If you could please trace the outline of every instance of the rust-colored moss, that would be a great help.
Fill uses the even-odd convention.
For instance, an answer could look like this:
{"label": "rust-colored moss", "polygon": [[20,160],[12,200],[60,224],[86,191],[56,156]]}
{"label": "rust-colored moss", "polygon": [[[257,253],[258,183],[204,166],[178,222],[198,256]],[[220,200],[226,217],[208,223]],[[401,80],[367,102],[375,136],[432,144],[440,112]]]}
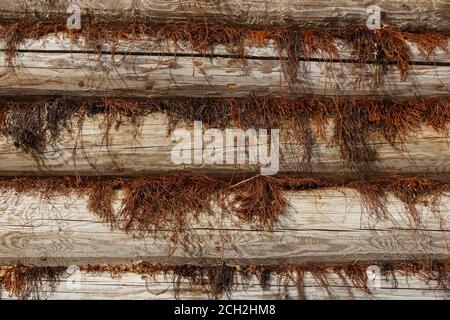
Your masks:
{"label": "rust-colored moss", "polygon": [[16,52],[20,44],[26,39],[37,39],[48,34],[60,32],[66,29],[64,25],[60,23],[55,23],[32,21],[24,18],[13,22],[8,22],[4,24],[0,24],[0,40],[6,44],[4,49],[7,62],[11,63],[16,56]]}
{"label": "rust-colored moss", "polygon": [[448,38],[443,35],[435,33],[414,34],[410,33],[405,33],[404,35],[405,39],[415,44],[423,55],[430,56],[438,49],[439,49],[445,52],[449,52]]}
{"label": "rust-colored moss", "polygon": [[199,176],[176,175],[170,176],[155,177],[151,179],[145,178],[129,180],[122,184],[123,192],[120,209],[114,214],[125,223],[120,227],[125,230],[142,230],[153,231],[156,235],[159,230],[169,230],[173,233],[171,240],[176,242],[181,233],[189,231],[190,223],[198,220],[201,214],[211,215],[214,211],[211,205],[216,204],[219,209],[225,210],[224,196],[226,188],[224,182],[207,177]]}
{"label": "rust-colored moss", "polygon": [[61,276],[64,272],[66,268],[64,267],[36,267],[16,265],[17,266],[4,266],[0,267],[0,289],[2,288],[8,291],[11,296],[15,296],[22,299],[42,299],[45,295],[45,291],[53,292],[56,289]]}
{"label": "rust-colored moss", "polygon": [[414,228],[422,228],[422,222],[420,213],[417,209],[417,205],[429,206],[436,209],[437,201],[440,195],[450,191],[450,183],[445,180],[430,179],[423,177],[412,177],[392,176],[388,178],[377,178],[359,182],[351,182],[348,186],[357,190],[361,195],[369,210],[370,214],[380,220],[389,220],[393,217],[386,206],[388,194],[392,194],[403,202],[409,219],[409,225]]}
{"label": "rust-colored moss", "polygon": [[60,137],[62,130],[68,129],[69,123],[76,110],[73,105],[63,104],[60,99],[56,99],[49,101],[34,101],[26,104],[9,101],[0,101],[0,133],[5,136],[11,139],[15,147],[23,151],[32,155],[39,165],[44,165],[43,154],[47,147],[51,147],[57,143]]}
{"label": "rust-colored moss", "polygon": [[231,190],[236,194],[233,197],[233,211],[238,217],[244,221],[251,222],[258,221],[263,225],[271,227],[273,223],[279,220],[281,216],[285,213],[288,206],[288,202],[283,195],[283,190],[277,185],[276,180],[272,180],[271,178],[260,177],[256,177],[233,186]]}

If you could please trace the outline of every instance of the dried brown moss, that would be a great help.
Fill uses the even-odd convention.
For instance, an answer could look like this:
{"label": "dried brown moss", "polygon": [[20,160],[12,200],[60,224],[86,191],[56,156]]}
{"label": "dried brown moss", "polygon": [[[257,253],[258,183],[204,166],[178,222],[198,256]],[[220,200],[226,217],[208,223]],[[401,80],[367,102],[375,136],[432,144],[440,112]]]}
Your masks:
{"label": "dried brown moss", "polygon": [[287,80],[292,84],[296,84],[301,74],[301,61],[317,57],[329,60],[341,58],[335,42],[335,38],[342,39],[349,44],[352,49],[352,55],[361,67],[374,63],[378,65],[374,74],[374,81],[377,85],[382,82],[390,64],[397,65],[403,79],[407,76],[411,59],[410,49],[406,41],[416,42],[423,54],[430,55],[437,49],[448,49],[444,42],[445,36],[438,34],[413,34],[385,29],[378,30],[374,32],[366,29],[340,29],[334,30],[286,28],[278,28],[266,29],[217,24],[167,24],[139,23],[131,21],[108,23],[95,21],[94,17],[84,16],[82,29],[77,31],[68,31],[63,21],[53,22],[38,22],[28,19],[23,19],[13,23],[7,22],[0,23],[0,39],[6,43],[5,53],[10,63],[14,59],[17,48],[24,39],[28,38],[35,39],[54,32],[63,32],[75,41],[80,37],[84,37],[87,48],[101,53],[105,45],[112,46],[111,54],[114,54],[119,40],[134,40],[152,38],[156,43],[168,46],[172,43],[182,46],[187,46],[193,50],[205,54],[212,51],[214,45],[225,45],[232,54],[238,54],[241,58],[245,56],[244,48],[246,44],[261,46],[267,45],[272,39],[276,44],[282,61]]}
{"label": "dried brown moss", "polygon": [[220,208],[225,209],[224,197],[225,183],[211,178],[180,175],[172,176],[158,177],[154,179],[148,179],[144,178],[128,181],[122,185],[124,191],[120,209],[116,214],[118,218],[125,221],[125,224],[121,227],[125,230],[148,230],[156,233],[161,230],[171,230],[173,233],[171,240],[175,241],[181,232],[189,230],[191,222],[198,221],[201,214],[212,215],[215,210],[211,207],[214,203]]}
{"label": "dried brown moss", "polygon": [[[377,160],[378,153],[375,145],[371,142],[381,137],[397,148],[404,143],[408,135],[418,130],[422,126],[429,126],[441,133],[446,133],[450,119],[450,110],[449,99],[442,97],[434,97],[403,100],[381,100],[359,99],[343,97],[339,98],[309,98],[292,100],[287,98],[261,98],[257,99],[249,97],[245,99],[222,99],[218,100],[208,99],[202,101],[194,99],[182,102],[167,100],[158,101],[159,106],[155,108],[166,112],[170,120],[170,129],[181,123],[191,125],[193,120],[202,120],[206,125],[222,128],[229,126],[235,126],[243,128],[280,128],[286,132],[286,136],[292,138],[301,146],[301,150],[295,150],[300,156],[297,169],[309,172],[311,161],[315,155],[314,151],[318,135],[340,148],[341,158],[348,167],[357,172],[368,173],[373,162]],[[331,137],[326,128],[332,120],[334,127]]]}
{"label": "dried brown moss", "polygon": [[61,276],[67,268],[63,267],[40,267],[22,266],[18,265],[16,266],[4,266],[0,267],[0,289],[4,289],[8,291],[11,296],[15,296],[22,299],[40,299],[44,297],[46,293],[51,293],[56,289]]}
{"label": "dried brown moss", "polygon": [[275,182],[268,178],[260,177],[256,177],[234,186],[235,194],[233,198],[234,204],[234,211],[237,216],[244,221],[253,222],[257,216],[262,225],[271,225],[278,220],[285,212],[288,205],[287,201],[283,195],[283,191]]}
{"label": "dried brown moss", "polygon": [[[119,99],[103,99],[99,101],[83,102],[75,102],[65,98],[57,98],[52,100],[38,99],[30,101],[10,100],[4,99],[0,100],[0,134],[10,140],[16,148],[32,156],[41,168],[46,166],[44,153],[57,147],[66,132],[75,133],[82,138],[82,127],[86,117],[93,117],[99,114],[103,114],[102,126],[104,130],[102,144],[106,146],[110,144],[110,131],[119,127],[125,118],[135,128],[134,135],[138,135],[139,122],[143,115],[152,110],[135,107],[136,103],[130,102],[124,102]],[[76,141],[73,152],[75,156],[77,149],[83,149],[83,141]]]}
{"label": "dried brown moss", "polygon": [[448,38],[443,35],[435,33],[415,34],[409,33],[405,33],[404,36],[405,39],[415,44],[418,48],[420,52],[424,55],[430,56],[438,49],[445,52],[449,52],[449,45]]}
{"label": "dried brown moss", "polygon": [[[326,264],[316,264],[312,263],[304,264],[254,265],[232,266],[223,264],[201,266],[197,265],[174,265],[154,264],[143,262],[113,265],[108,264],[88,265],[80,266],[80,271],[95,274],[107,272],[114,278],[119,277],[125,273],[135,273],[147,278],[151,278],[161,274],[172,279],[175,298],[182,298],[182,294],[188,290],[200,291],[211,298],[218,299],[226,295],[229,299],[238,287],[246,288],[255,278],[263,290],[272,290],[273,285],[277,285],[279,298],[290,298],[288,287],[294,286],[297,290],[297,299],[307,299],[305,278],[307,274],[311,275],[316,283],[331,299],[335,298],[333,290],[334,286],[347,288],[349,297],[354,297],[355,290],[361,290],[368,295],[372,294],[367,273],[369,266],[377,265],[380,269],[382,277],[391,281],[393,289],[397,287],[396,276],[415,277],[429,285],[434,284],[433,288],[448,291],[450,280],[450,264],[445,261],[431,261],[425,261],[354,263]],[[65,267],[39,267],[5,266],[0,268],[0,288],[7,290],[10,294],[24,299],[29,298],[40,299],[46,285],[50,285],[52,290],[56,289],[59,280],[63,279]],[[274,278],[278,279],[277,283],[272,282]],[[188,286],[183,285],[186,281]]]}
{"label": "dried brown moss", "polygon": [[75,106],[63,103],[60,99],[56,99],[49,101],[34,101],[26,104],[9,101],[0,101],[0,133],[5,136],[11,139],[16,148],[30,154],[34,157],[38,164],[42,164],[43,160],[43,154],[47,148],[56,144],[59,140],[61,133],[64,129],[68,129],[69,123],[76,111]]}
{"label": "dried brown moss", "polygon": [[340,55],[332,34],[324,30],[307,30],[283,29],[273,34],[274,39],[277,44],[281,59],[283,63],[283,69],[287,79],[292,86],[299,82],[299,76],[303,73],[301,61],[308,60],[308,57],[322,58],[327,57],[327,60],[331,60],[339,58]]}
{"label": "dried brown moss", "polygon": [[258,176],[235,184],[228,188],[227,192],[232,193],[231,202],[226,210],[230,211],[239,218],[246,222],[257,223],[258,226],[270,229],[285,215],[289,205],[284,193],[287,190],[310,190],[326,186],[326,183],[317,179],[309,178],[289,178],[277,179],[269,177]]}
{"label": "dried brown moss", "polygon": [[4,42],[5,44],[4,50],[7,62],[11,63],[16,54],[18,48],[25,39],[39,39],[39,38],[52,33],[55,33],[66,30],[65,26],[59,23],[52,23],[35,21],[31,21],[27,19],[21,19],[16,21],[4,24],[0,24],[0,40]]}
{"label": "dried brown moss", "polygon": [[393,176],[388,178],[379,178],[367,180],[368,181],[350,183],[348,186],[357,190],[361,195],[368,208],[370,214],[380,220],[391,220],[392,217],[387,207],[388,194],[392,194],[397,198],[402,201],[408,214],[409,225],[415,228],[423,228],[420,212],[419,212],[416,205],[429,206],[436,212],[438,211],[437,204],[438,200],[441,195],[450,191],[450,182],[441,180],[431,179],[423,177],[411,177]]}
{"label": "dried brown moss", "polygon": [[[373,31],[365,29],[356,29],[347,33],[342,37],[352,49],[352,55],[356,57],[360,68],[364,69],[366,65],[375,60],[376,69],[373,75],[374,84],[379,87],[384,81],[384,77],[388,71],[390,65],[395,64],[399,70],[402,80],[406,80],[409,72],[409,66],[412,54],[404,34],[392,30],[384,29]],[[422,39],[421,35],[417,35],[417,40]]]}
{"label": "dried brown moss", "polygon": [[[418,130],[423,126],[428,126],[445,135],[450,121],[450,99],[443,97],[434,97],[399,100],[395,99],[385,100],[355,99],[346,97],[336,98],[324,98],[312,97],[300,99],[247,97],[236,99],[193,98],[133,100],[107,99],[79,102],[66,98],[51,100],[16,101],[4,100],[0,102],[0,133],[10,139],[17,148],[32,155],[41,165],[45,165],[44,151],[48,148],[56,147],[64,131],[77,131],[81,141],[75,145],[74,156],[78,149],[83,149],[82,136],[82,126],[85,118],[102,115],[103,145],[109,147],[111,131],[117,129],[126,122],[134,128],[133,135],[137,137],[143,117],[153,112],[161,112],[167,115],[169,121],[168,134],[179,125],[192,126],[193,121],[202,120],[205,126],[221,128],[232,127],[247,128],[280,128],[284,136],[296,142],[295,146],[285,145],[300,156],[292,171],[311,172],[311,160],[316,156],[315,151],[318,136],[324,138],[328,143],[339,147],[342,161],[353,171],[365,174],[370,173],[372,164],[377,160],[376,140],[382,138],[396,147],[401,147],[408,135]],[[326,129],[331,122],[334,126],[332,134]]]}
{"label": "dried brown moss", "polygon": [[[271,229],[286,211],[288,204],[282,193],[284,187],[283,182],[273,179],[257,177],[237,183],[201,176],[179,175],[159,176],[131,179],[104,179],[72,177],[58,178],[27,178],[5,179],[0,180],[0,188],[5,190],[12,189],[19,195],[34,195],[46,199],[72,194],[88,196],[87,208],[107,222],[126,231],[135,230],[150,231],[171,230],[175,236],[180,232],[189,229],[191,221],[198,221],[201,215],[212,215],[219,210],[225,214],[237,216],[245,221],[255,223],[260,229]],[[288,184],[290,189],[307,189],[320,187],[321,182],[311,179],[296,179]],[[116,199],[115,192],[119,190],[123,192],[120,199],[120,206],[117,210],[113,210],[113,204]]]}
{"label": "dried brown moss", "polygon": [[393,280],[395,288],[398,285],[395,273],[408,277],[414,276],[428,284],[435,281],[437,287],[449,292],[450,284],[450,263],[447,261],[423,261],[421,262],[400,262],[394,265],[387,263],[380,265],[381,272]]}

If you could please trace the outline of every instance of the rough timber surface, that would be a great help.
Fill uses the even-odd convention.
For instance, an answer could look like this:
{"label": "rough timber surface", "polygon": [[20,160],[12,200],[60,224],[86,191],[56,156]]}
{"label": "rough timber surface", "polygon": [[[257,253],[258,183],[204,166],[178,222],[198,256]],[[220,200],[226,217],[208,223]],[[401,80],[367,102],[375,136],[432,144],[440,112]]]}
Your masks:
{"label": "rough timber surface", "polygon": [[283,64],[272,44],[266,47],[246,47],[246,58],[231,54],[223,46],[219,46],[208,54],[200,54],[187,47],[177,48],[174,44],[156,45],[150,40],[144,40],[131,43],[122,41],[116,48],[105,47],[103,53],[90,52],[83,44],[83,40],[76,44],[60,36],[52,35],[36,41],[24,41],[13,61],[8,61],[6,54],[0,52],[0,95],[63,95],[141,97],[158,96],[237,97],[246,95],[250,92],[256,95],[337,95],[410,97],[432,95],[449,95],[450,89],[449,70],[449,54],[438,50],[429,57],[423,55],[414,45],[411,49],[413,58],[409,76],[406,80],[402,80],[399,71],[395,65],[390,66],[382,84],[374,82],[377,65],[370,63],[362,69],[351,55],[349,48],[342,47],[342,58],[332,60],[325,54],[317,53],[315,57],[304,57],[299,69],[298,82],[286,81]]}
{"label": "rough timber surface", "polygon": [[[412,31],[439,31],[450,33],[450,3],[445,0],[421,0],[417,1],[401,0],[376,0],[372,1],[354,0],[340,0],[331,2],[327,0],[309,0],[305,1],[277,0],[222,0],[218,1],[198,0],[80,0],[76,1],[83,13],[95,16],[99,20],[116,20],[131,19],[137,21],[151,21],[163,23],[211,22],[219,22],[229,24],[260,25],[268,26],[291,25],[320,28],[333,27],[348,27],[365,26],[368,16],[367,7],[371,5],[378,5],[382,11],[382,23],[384,27],[389,27],[394,29]],[[69,0],[44,1],[40,0],[3,0],[0,4],[0,19],[15,19],[24,15],[32,15],[42,20],[47,19],[67,19],[66,9],[69,5]]]}
{"label": "rough timber surface", "polygon": [[16,196],[13,192],[5,190],[0,195],[0,264],[55,265],[115,263],[126,263],[140,259],[153,263],[157,262],[175,264],[202,264],[220,262],[241,264],[318,263],[406,260],[431,258],[448,259],[449,222],[449,195],[443,195],[437,202],[439,214],[430,207],[418,206],[423,227],[414,227],[403,203],[393,197],[389,197],[388,208],[393,218],[386,221],[377,221],[369,216],[359,195],[350,189],[337,190],[325,189],[313,191],[289,192],[285,195],[292,206],[272,231],[265,231],[250,223],[246,223],[231,216],[224,216],[217,210],[214,215],[204,215],[198,220],[190,218],[185,233],[189,240],[186,245],[171,243],[169,239],[174,233],[170,230],[159,230],[156,234],[134,229],[127,232],[114,229],[86,209],[87,199],[83,196],[58,197],[47,201],[37,196]]}
{"label": "rough timber surface", "polygon": [[[48,147],[44,154],[37,158],[16,148],[11,140],[0,136],[0,176],[30,176],[35,175],[46,176],[77,175],[130,176],[171,173],[181,171],[218,176],[230,176],[237,172],[245,172],[249,174],[260,173],[259,165],[249,165],[247,160],[245,165],[231,164],[174,164],[171,154],[177,143],[168,132],[168,118],[159,112],[144,117],[141,126],[137,128],[129,122],[123,122],[119,128],[111,128],[105,141],[105,119],[102,115],[86,118],[79,132],[75,119],[71,132],[65,131],[57,145]],[[430,128],[424,127],[412,132],[407,138],[405,144],[390,145],[383,138],[375,136],[370,143],[379,153],[378,161],[371,163],[372,174],[386,174],[399,173],[407,175],[424,174],[433,174],[442,175],[450,172],[449,138],[447,134],[434,131]],[[301,162],[305,152],[299,142],[282,130],[280,136],[280,163],[279,174],[308,173],[317,176],[340,179],[354,177],[356,172],[352,170],[341,160],[339,147],[318,137],[317,144],[314,148],[313,157],[309,167]],[[199,134],[187,125],[179,124],[176,129],[188,129],[193,140]],[[331,122],[326,136],[330,137],[334,134]],[[225,145],[216,151],[225,153]],[[258,143],[267,144],[266,140]]]}
{"label": "rough timber surface", "polygon": [[[96,274],[81,272],[79,284],[75,287],[71,282],[74,278],[64,277],[54,292],[45,289],[40,291],[41,298],[62,300],[67,299],[93,299],[97,300],[108,299],[156,300],[173,299],[176,295],[178,299],[191,299],[198,300],[211,298],[203,288],[190,285],[185,279],[181,281],[176,293],[174,289],[173,278],[170,274],[166,276],[159,274],[152,277],[144,277],[131,273],[126,273],[113,279],[109,273],[100,273]],[[381,276],[377,281],[380,285],[376,287],[372,286],[377,282],[369,283],[372,294],[368,294],[360,288],[354,287],[349,280],[349,289],[343,286],[340,279],[332,275],[328,275],[329,287],[334,299],[354,299],[381,300],[415,300],[448,299],[448,294],[445,290],[439,289],[433,281],[426,282],[422,279],[412,276],[407,277],[397,272],[394,277],[398,283],[396,286],[392,277]],[[290,299],[298,299],[298,294],[295,285],[291,283],[285,287],[279,284],[280,276],[272,276],[269,289],[261,289],[258,279],[252,278],[249,282],[239,279],[230,296],[224,295],[222,299],[253,299],[257,300]],[[330,299],[328,293],[310,273],[305,273],[305,299]],[[8,292],[3,290],[1,299],[16,299]]]}

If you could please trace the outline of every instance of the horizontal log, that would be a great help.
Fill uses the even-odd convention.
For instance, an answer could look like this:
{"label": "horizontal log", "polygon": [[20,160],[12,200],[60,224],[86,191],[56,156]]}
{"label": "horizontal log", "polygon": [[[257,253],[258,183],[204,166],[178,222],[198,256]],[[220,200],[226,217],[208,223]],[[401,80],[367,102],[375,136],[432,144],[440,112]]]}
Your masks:
{"label": "horizontal log", "polygon": [[[112,278],[109,273],[89,273],[82,271],[80,275],[80,281],[77,288],[69,281],[74,279],[65,276],[53,292],[44,286],[39,292],[41,298],[51,299],[87,299],[98,300],[107,299],[158,300],[173,299],[177,293],[178,299],[206,299],[210,298],[205,290],[200,287],[192,286],[184,279],[180,282],[179,291],[175,292],[171,274],[165,276],[161,274],[145,278],[133,273],[125,273],[118,277]],[[395,276],[397,283],[396,287],[391,277],[382,276],[378,279],[368,283],[372,293],[368,294],[359,288],[354,287],[349,280],[349,289],[342,285],[342,281],[335,275],[331,274],[326,277],[330,284],[328,288],[332,294],[332,299],[367,299],[382,300],[443,299],[448,298],[448,294],[445,290],[439,289],[433,281],[426,282],[414,276],[406,277],[402,274],[397,272]],[[268,300],[289,298],[294,299],[298,298],[297,288],[291,282],[285,286],[280,285],[280,276],[272,276],[270,287],[264,290],[260,286],[258,280],[254,277],[248,282],[240,279],[230,296],[224,295],[221,299],[249,299]],[[306,273],[304,281],[305,285],[305,298],[313,300],[324,299],[331,299],[327,291],[310,273]],[[14,299],[17,298],[4,289],[2,299]],[[379,286],[373,287],[376,280]]]}
{"label": "horizontal log", "polygon": [[[196,52],[188,44],[156,43],[150,39],[134,41],[120,41],[113,47],[107,45],[102,49],[105,55],[90,52],[83,39],[75,43],[60,34],[47,36],[38,40],[27,40],[17,48],[20,52],[12,64],[4,54],[0,54],[0,95],[20,95],[24,94],[102,96],[108,95],[129,96],[239,96],[252,92],[257,95],[276,94],[360,95],[376,95],[415,96],[441,94],[448,95],[447,67],[450,62],[450,54],[439,49],[430,55],[425,55],[414,44],[410,44],[412,56],[411,74],[406,81],[402,81],[396,66],[391,67],[382,85],[375,84],[374,79],[377,66],[369,63],[363,71],[358,65],[356,57],[352,55],[352,49],[340,41],[335,42],[340,52],[339,58],[320,51],[311,56],[303,57],[299,71],[300,82],[294,85],[286,80],[280,58],[280,54],[273,43],[266,46],[246,46],[244,54],[250,59],[244,59],[221,45],[215,46],[208,54]],[[5,48],[5,44],[0,42],[0,50]]]}
{"label": "horizontal log", "polygon": [[256,263],[261,264],[320,262],[333,263],[337,262],[407,260],[434,258],[444,259],[448,257],[448,243],[450,232],[448,228],[450,195],[444,195],[437,200],[438,212],[435,207],[418,205],[422,226],[418,227],[411,222],[411,217],[399,199],[390,197],[387,203],[391,218],[383,222],[372,218],[365,212],[364,201],[351,189],[336,190],[326,189],[320,191],[289,192],[285,195],[292,206],[272,231],[263,231],[255,225],[223,215],[218,211],[213,215],[203,215],[198,219],[190,219],[183,234],[189,239],[185,245],[172,243],[169,239],[174,235],[173,230],[159,230],[156,234],[134,229],[127,233],[110,227],[86,209],[87,199],[83,196],[68,196],[45,200],[37,196],[15,196],[12,191],[3,190],[0,199],[0,264],[65,265],[75,264],[124,263],[141,259],[153,263],[159,262],[175,264],[200,264],[221,261],[238,264]]}
{"label": "horizontal log", "polygon": [[299,95],[311,94],[320,95],[384,96],[407,97],[434,95],[448,95],[450,86],[450,66],[418,65],[412,66],[407,80],[402,81],[399,70],[393,65],[385,76],[382,84],[377,85],[374,81],[377,65],[369,65],[363,73],[355,71],[358,67],[356,63],[309,61],[304,62],[299,71],[299,82],[291,86],[285,77],[279,60],[247,59],[244,66],[240,59],[220,57],[216,58],[202,57],[167,57],[142,55],[106,55],[100,56],[81,53],[24,52],[17,55],[16,67],[11,67],[6,60],[4,53],[0,54],[0,95],[61,95],[135,97],[168,96],[217,97],[236,97],[248,95],[251,91],[254,95],[284,95],[288,93]]}
{"label": "horizontal log", "polygon": [[[128,19],[166,23],[187,22],[217,22],[237,24],[268,25],[297,25],[301,27],[353,27],[365,26],[368,18],[367,7],[371,5],[378,5],[382,11],[382,25],[389,28],[412,31],[437,31],[450,32],[450,4],[444,0],[434,1],[422,0],[418,1],[398,0],[375,0],[370,2],[359,0],[342,0],[331,2],[324,0],[309,1],[239,0],[224,0],[212,2],[205,0],[142,0],[138,2],[131,0],[94,0],[80,0],[76,2],[82,10],[83,14],[91,13],[101,20],[123,20]],[[0,19],[13,19],[26,15],[33,15],[41,19],[66,19],[67,15],[66,10],[69,5],[70,0],[63,0],[48,2],[37,0],[28,1],[4,0],[0,4]]]}
{"label": "horizontal log", "polygon": [[[260,173],[260,165],[249,165],[247,160],[245,165],[231,164],[184,164],[178,165],[173,162],[171,156],[172,151],[177,144],[168,134],[168,118],[158,112],[144,117],[136,138],[134,134],[137,128],[129,122],[123,122],[118,129],[110,128],[107,142],[105,139],[104,116],[86,117],[79,133],[77,128],[63,133],[59,142],[54,146],[49,146],[45,152],[37,157],[23,152],[15,148],[13,142],[4,137],[0,137],[0,176],[52,175],[110,175],[131,176],[167,173],[182,170],[189,172],[220,176],[232,175],[237,171],[252,173]],[[400,173],[405,174],[445,174],[450,172],[450,155],[448,151],[448,135],[436,132],[424,126],[409,134],[405,145],[391,145],[382,138],[375,136],[370,143],[379,153],[378,160],[370,164],[374,174]],[[299,142],[281,130],[279,174],[308,172],[316,176],[339,179],[354,177],[355,173],[341,160],[339,147],[318,136],[310,166],[301,163],[305,152]],[[331,122],[326,133],[327,137],[333,137],[333,125]],[[179,124],[178,129],[186,128],[194,136],[194,130]],[[216,149],[218,153],[225,153],[225,147]],[[259,142],[267,145],[267,140]],[[77,127],[76,119],[72,126]]]}
{"label": "horizontal log", "polygon": [[[180,42],[174,43],[171,39],[163,42],[151,38],[139,37],[133,41],[121,39],[112,44],[106,42],[101,49],[103,53],[121,54],[161,55],[202,56],[214,57],[227,56],[234,57],[237,59],[241,59],[243,55],[249,58],[257,58],[277,60],[288,55],[284,50],[280,51],[274,40],[269,40],[267,45],[256,45],[251,43],[247,43],[242,54],[238,54],[234,51],[221,44],[215,45],[204,52],[200,52],[187,43]],[[66,34],[62,33],[53,33],[37,39],[26,39],[17,46],[17,50],[23,52],[61,52],[66,51],[71,53],[80,52],[90,52],[95,51],[88,43],[85,38],[81,36],[77,39],[68,38]],[[406,41],[410,49],[411,55],[410,62],[416,64],[433,63],[437,65],[444,65],[450,63],[450,53],[438,48],[429,54],[421,51],[419,47],[414,42]],[[335,47],[339,49],[339,57],[319,49],[307,56],[303,53],[300,53],[300,60],[317,60],[326,61],[335,60],[350,61],[358,59],[349,45],[342,40],[336,39],[334,43]],[[6,46],[4,42],[0,41],[0,50],[5,50]],[[447,45],[450,49],[450,40]]]}

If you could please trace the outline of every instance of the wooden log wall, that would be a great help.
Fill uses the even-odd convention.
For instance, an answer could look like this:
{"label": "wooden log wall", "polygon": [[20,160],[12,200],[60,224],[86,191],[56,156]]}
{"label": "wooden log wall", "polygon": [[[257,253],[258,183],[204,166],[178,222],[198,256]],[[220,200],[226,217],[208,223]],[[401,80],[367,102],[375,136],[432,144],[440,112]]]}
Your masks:
{"label": "wooden log wall", "polygon": [[[18,193],[6,188],[0,193],[0,266],[17,265],[44,267],[97,264],[119,265],[139,261],[172,265],[215,265],[223,263],[231,266],[300,264],[371,263],[449,261],[450,194],[443,192],[431,202],[415,204],[421,223],[420,227],[415,224],[407,203],[391,192],[384,200],[391,219],[377,219],[367,211],[367,200],[353,189],[345,187],[283,192],[290,208],[272,230],[263,230],[259,226],[225,214],[218,208],[190,221],[183,236],[189,239],[188,245],[172,241],[176,230],[160,230],[155,234],[146,230],[117,230],[89,210],[87,195],[63,194],[49,199],[42,195]],[[395,63],[390,63],[382,83],[373,83],[378,61],[366,61],[363,67],[352,49],[345,41],[335,40],[339,58],[321,50],[299,57],[298,83],[293,86],[286,77],[283,62],[290,53],[281,52],[273,40],[261,47],[247,42],[241,55],[220,44],[201,52],[187,43],[159,42],[154,39],[120,40],[113,44],[105,43],[101,49],[89,47],[83,36],[75,41],[64,33],[52,33],[41,37],[21,41],[11,59],[6,40],[0,41],[0,96],[4,99],[71,96],[79,99],[113,97],[122,99],[172,97],[233,97],[262,96],[298,98],[308,96],[342,98],[407,99],[435,96],[450,99],[450,53],[441,47],[428,54],[415,42],[406,42],[411,53],[408,76],[404,78]],[[260,167],[248,165],[174,165],[170,157],[174,144],[168,130],[169,119],[164,113],[152,113],[143,117],[137,137],[135,123],[125,122],[111,130],[105,145],[105,114],[86,118],[80,130],[65,130],[58,141],[37,156],[20,150],[4,133],[0,138],[0,177],[41,177],[86,176],[135,177],[172,174],[178,172],[215,177],[232,177],[237,173],[258,174]],[[207,1],[174,1],[142,0],[137,7],[135,0],[79,1],[82,12],[98,21],[124,21],[166,23],[217,23],[265,27],[287,26],[301,28],[364,28],[367,17],[366,1],[243,1],[239,0]],[[54,290],[41,286],[38,298],[59,299],[211,299],[210,293],[185,279],[175,288],[172,277],[161,274],[146,277],[128,271],[114,278],[108,272],[92,273],[83,271],[79,288],[68,287],[64,277]],[[448,132],[435,130],[425,125],[410,130],[404,144],[390,143],[375,135],[369,143],[380,155],[371,165],[370,174],[376,176],[400,174],[425,178],[436,177],[448,182],[450,157]],[[327,289],[311,271],[304,276],[305,296],[310,299],[443,299],[449,296],[435,278],[428,282],[416,274],[409,276],[397,270],[395,278],[383,276],[379,287],[370,294],[349,281],[350,294],[337,275],[330,275]],[[304,175],[338,181],[357,181],[362,175],[343,163],[339,148],[319,135],[309,171],[297,165],[304,152],[296,140],[282,132],[279,176]],[[377,1],[370,2],[381,7],[383,27],[408,32],[438,32],[445,36],[450,35],[450,3],[446,1]],[[27,18],[43,21],[66,20],[68,1],[60,0],[50,4],[40,1],[5,1],[0,2],[0,22],[12,22]],[[271,277],[271,288],[261,288],[256,278],[246,283],[240,278],[231,295],[221,298],[250,299],[301,298],[294,283],[280,284],[281,275]],[[15,299],[19,297],[1,287],[0,271],[0,298]],[[331,119],[325,131],[331,136],[336,119]],[[118,190],[113,207],[118,210],[122,193]],[[183,123],[176,128],[192,129]],[[71,119],[75,128],[77,119]]]}

